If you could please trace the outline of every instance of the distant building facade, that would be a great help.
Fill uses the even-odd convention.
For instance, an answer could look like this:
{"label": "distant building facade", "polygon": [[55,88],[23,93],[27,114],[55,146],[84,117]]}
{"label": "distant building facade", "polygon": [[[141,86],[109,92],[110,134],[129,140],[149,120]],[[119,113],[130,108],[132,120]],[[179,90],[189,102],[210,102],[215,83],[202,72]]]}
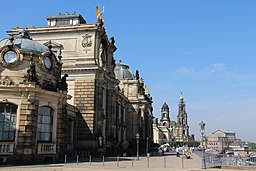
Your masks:
{"label": "distant building facade", "polygon": [[153,109],[152,105],[153,101],[151,96],[149,90],[144,81],[140,76],[138,69],[134,75],[128,65],[124,64],[120,61],[116,64],[115,71],[116,78],[120,81],[118,88],[124,95],[124,96],[128,98],[129,104],[127,104],[127,115],[126,119],[128,124],[127,127],[127,139],[134,139],[136,134],[139,133],[141,139],[146,141],[147,137],[150,141],[153,141],[153,130],[152,126],[153,122]]}
{"label": "distant building facade", "polygon": [[170,114],[169,107],[165,102],[163,105],[161,109],[161,116],[160,123],[158,123],[157,117],[154,121],[153,129],[154,131],[154,135],[158,135],[154,137],[154,142],[157,143],[161,144],[168,143],[172,141],[179,142],[188,142],[189,140],[193,140],[193,137],[189,135],[189,131],[188,118],[185,106],[185,104],[183,96],[181,96],[179,101],[177,118],[177,122],[175,121],[171,121],[170,118]]}
{"label": "distant building facade", "polygon": [[[108,38],[103,21],[100,17],[96,24],[87,24],[80,14],[60,14],[59,15],[47,17],[48,27],[30,27],[26,29],[20,28],[14,28],[8,32],[11,38],[0,41],[1,64],[0,69],[2,81],[0,85],[2,98],[0,99],[1,117],[3,125],[8,121],[8,129],[4,128],[0,135],[0,157],[4,160],[16,160],[31,161],[36,158],[58,160],[62,160],[65,154],[75,154],[79,152],[102,151],[112,151],[117,144],[126,140],[134,140],[139,132],[141,140],[148,138],[153,140],[152,121],[153,116],[152,109],[152,98],[144,82],[139,76],[137,71],[135,76],[131,71],[127,77],[127,70],[121,70],[129,66],[122,64],[116,64],[113,53],[117,50],[114,37]],[[121,77],[122,73],[126,76]]]}
{"label": "distant building facade", "polygon": [[[224,153],[229,151],[233,151],[234,152],[238,150],[239,151],[244,151],[245,149],[245,143],[241,141],[242,140],[236,138],[236,136],[235,132],[230,131],[226,131],[216,130],[218,131],[214,131],[211,136],[206,137],[206,148],[213,153]],[[242,149],[244,150],[241,150]]]}

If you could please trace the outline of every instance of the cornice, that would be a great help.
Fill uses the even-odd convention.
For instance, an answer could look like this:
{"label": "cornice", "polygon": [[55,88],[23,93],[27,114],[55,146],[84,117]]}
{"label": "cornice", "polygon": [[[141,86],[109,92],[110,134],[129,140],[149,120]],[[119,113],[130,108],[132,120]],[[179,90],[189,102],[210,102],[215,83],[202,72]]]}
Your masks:
{"label": "cornice", "polygon": [[83,24],[85,25],[71,26],[67,26],[45,27],[38,27],[20,28],[12,28],[12,30],[8,31],[7,32],[8,35],[14,34],[12,35],[18,34],[18,32],[24,30],[24,29],[28,30],[31,35],[34,33],[38,34],[39,33],[43,33],[60,32],[65,32],[76,31],[74,32],[83,31],[97,31],[98,29],[98,25],[96,24]]}

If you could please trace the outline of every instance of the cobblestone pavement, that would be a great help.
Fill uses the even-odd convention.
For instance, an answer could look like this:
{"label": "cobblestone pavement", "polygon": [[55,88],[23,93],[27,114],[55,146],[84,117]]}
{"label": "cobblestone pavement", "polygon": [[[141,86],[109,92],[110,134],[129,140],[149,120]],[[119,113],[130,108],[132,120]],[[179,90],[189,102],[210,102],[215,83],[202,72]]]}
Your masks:
{"label": "cobblestone pavement", "polygon": [[[192,155],[192,159],[187,159],[183,157],[177,157],[173,155],[168,154],[164,156],[154,156],[149,158],[145,157],[140,157],[138,161],[134,159],[133,161],[131,157],[120,157],[120,162],[117,162],[117,158],[106,158],[106,162],[102,162],[102,159],[96,159],[98,160],[92,158],[91,164],[89,161],[81,162],[77,165],[77,163],[67,163],[66,165],[62,164],[42,165],[19,166],[3,167],[0,168],[0,171],[58,171],[131,171],[135,170],[140,171],[183,171],[187,170],[192,171],[202,170],[201,167],[201,159],[195,155]],[[206,169],[213,171],[223,171],[226,169]],[[228,169],[230,171],[233,169]]]}

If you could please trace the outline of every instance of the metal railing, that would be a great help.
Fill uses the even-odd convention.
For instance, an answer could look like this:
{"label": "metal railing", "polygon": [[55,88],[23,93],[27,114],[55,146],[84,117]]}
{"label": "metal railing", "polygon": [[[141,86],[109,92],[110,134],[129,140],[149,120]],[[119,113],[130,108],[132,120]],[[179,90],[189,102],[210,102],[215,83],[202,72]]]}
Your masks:
{"label": "metal railing", "polygon": [[[212,167],[230,166],[256,166],[256,157],[244,157],[237,155],[219,154],[215,154],[207,153],[206,151],[205,155],[206,165],[207,168]],[[201,159],[203,154],[202,151],[194,151],[194,153],[198,155]]]}

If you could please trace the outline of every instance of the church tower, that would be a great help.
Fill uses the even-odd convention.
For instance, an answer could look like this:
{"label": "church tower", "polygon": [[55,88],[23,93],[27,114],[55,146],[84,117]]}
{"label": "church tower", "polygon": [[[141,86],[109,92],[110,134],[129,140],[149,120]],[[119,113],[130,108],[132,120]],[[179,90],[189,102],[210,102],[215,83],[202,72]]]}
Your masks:
{"label": "church tower", "polygon": [[161,116],[160,125],[163,126],[167,126],[165,127],[170,128],[170,121],[169,112],[169,108],[167,104],[165,103],[167,102],[165,102],[162,107],[161,110]]}
{"label": "church tower", "polygon": [[177,122],[177,126],[176,130],[177,128],[176,140],[181,141],[188,141],[189,137],[189,130],[187,115],[186,110],[185,106],[186,107],[183,96],[182,97],[182,93],[179,101],[178,109]]}

